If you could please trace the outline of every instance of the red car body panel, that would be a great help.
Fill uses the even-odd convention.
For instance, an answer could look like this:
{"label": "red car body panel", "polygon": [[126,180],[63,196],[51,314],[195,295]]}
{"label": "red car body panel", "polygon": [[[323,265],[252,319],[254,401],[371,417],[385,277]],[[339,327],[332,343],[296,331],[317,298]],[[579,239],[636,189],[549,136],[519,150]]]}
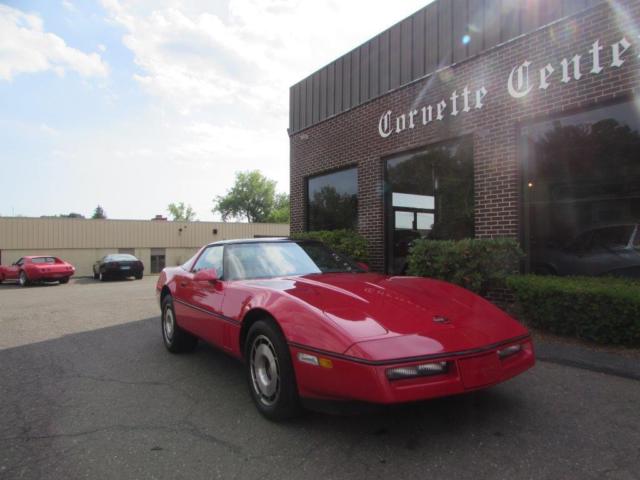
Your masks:
{"label": "red car body panel", "polygon": [[[21,272],[24,271],[29,281],[35,282],[40,281],[57,281],[66,279],[74,275],[75,271],[75,267],[69,263],[53,256],[43,255],[37,256],[28,256],[22,257],[19,261],[21,265],[0,266],[0,281],[9,280],[18,280]],[[54,263],[38,263],[38,259],[44,259],[49,258],[54,259]]]}
{"label": "red car body panel", "polygon": [[[255,312],[267,313],[278,323],[289,345],[299,393],[302,397],[336,400],[354,400],[378,403],[406,402],[460,393],[497,384],[532,367],[536,360],[527,329],[488,301],[460,287],[441,281],[415,277],[394,277],[373,273],[320,274],[252,280],[197,282],[190,270],[192,261],[182,267],[165,268],[157,281],[158,295],[169,293],[173,296],[177,321],[181,327],[223,349],[235,357],[242,358],[242,324]],[[389,381],[385,371],[393,367],[414,365],[432,361],[448,361],[450,366],[446,374]],[[328,360],[323,367],[297,361],[297,353],[307,353]],[[517,343],[523,347],[516,355],[500,359],[497,350]]]}

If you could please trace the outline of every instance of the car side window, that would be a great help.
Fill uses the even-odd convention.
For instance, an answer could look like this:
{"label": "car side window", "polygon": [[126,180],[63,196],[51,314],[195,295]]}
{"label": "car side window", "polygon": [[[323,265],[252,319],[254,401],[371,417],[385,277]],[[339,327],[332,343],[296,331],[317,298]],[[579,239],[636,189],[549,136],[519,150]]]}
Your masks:
{"label": "car side window", "polygon": [[24,260],[25,259],[21,258],[14,264],[17,266],[22,266],[24,264]]}
{"label": "car side window", "polygon": [[207,248],[198,259],[192,271],[194,273],[204,269],[215,269],[217,274],[218,278],[222,278],[223,274],[223,246],[213,246]]}

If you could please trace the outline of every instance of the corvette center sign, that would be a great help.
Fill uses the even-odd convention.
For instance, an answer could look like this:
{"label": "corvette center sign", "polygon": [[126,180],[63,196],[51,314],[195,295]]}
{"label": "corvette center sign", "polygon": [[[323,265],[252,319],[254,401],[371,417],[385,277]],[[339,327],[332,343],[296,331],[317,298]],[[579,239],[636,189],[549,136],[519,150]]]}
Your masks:
{"label": "corvette center sign", "polygon": [[[553,83],[566,84],[580,80],[591,75],[598,75],[606,69],[622,67],[631,53],[632,43],[624,37],[606,46],[598,40],[594,41],[588,51],[564,58],[559,61],[538,65],[526,60],[512,69],[506,81],[506,88],[510,96],[515,99],[522,99],[535,90],[545,91]],[[454,90],[449,97],[432,104],[422,105],[401,113],[396,113],[388,109],[379,117],[378,128],[379,135],[383,138],[409,130],[427,126],[434,122],[442,121],[449,116],[463,115],[475,110],[482,110],[490,96],[487,88],[483,86],[471,88],[466,84],[462,90]],[[611,61],[603,62],[603,52],[605,48],[610,50]]]}

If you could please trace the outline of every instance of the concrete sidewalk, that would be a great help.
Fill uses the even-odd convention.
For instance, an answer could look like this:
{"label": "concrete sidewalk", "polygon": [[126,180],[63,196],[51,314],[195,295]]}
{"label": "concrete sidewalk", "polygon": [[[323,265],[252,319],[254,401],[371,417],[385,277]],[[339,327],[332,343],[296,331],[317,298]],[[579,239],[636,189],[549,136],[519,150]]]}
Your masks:
{"label": "concrete sidewalk", "polygon": [[640,358],[633,358],[633,356],[625,356],[614,353],[604,352],[583,346],[566,343],[541,340],[535,341],[536,355],[539,360],[618,376],[636,380],[640,380]]}

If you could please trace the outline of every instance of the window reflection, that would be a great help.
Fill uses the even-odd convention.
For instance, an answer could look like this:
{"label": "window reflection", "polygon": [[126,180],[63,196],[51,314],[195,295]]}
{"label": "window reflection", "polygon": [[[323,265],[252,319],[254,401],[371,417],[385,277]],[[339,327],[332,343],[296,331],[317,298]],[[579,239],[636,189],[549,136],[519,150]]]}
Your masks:
{"label": "window reflection", "polygon": [[357,230],[357,168],[350,169],[315,177],[309,179],[307,195],[308,201],[308,227],[309,231],[320,230],[347,229]]}
{"label": "window reflection", "polygon": [[525,159],[525,212],[528,222],[525,240],[528,244],[531,271],[538,273],[568,275],[599,275],[640,276],[640,255],[636,249],[640,216],[640,141],[638,112],[633,102],[601,108],[524,128],[520,131]]}

